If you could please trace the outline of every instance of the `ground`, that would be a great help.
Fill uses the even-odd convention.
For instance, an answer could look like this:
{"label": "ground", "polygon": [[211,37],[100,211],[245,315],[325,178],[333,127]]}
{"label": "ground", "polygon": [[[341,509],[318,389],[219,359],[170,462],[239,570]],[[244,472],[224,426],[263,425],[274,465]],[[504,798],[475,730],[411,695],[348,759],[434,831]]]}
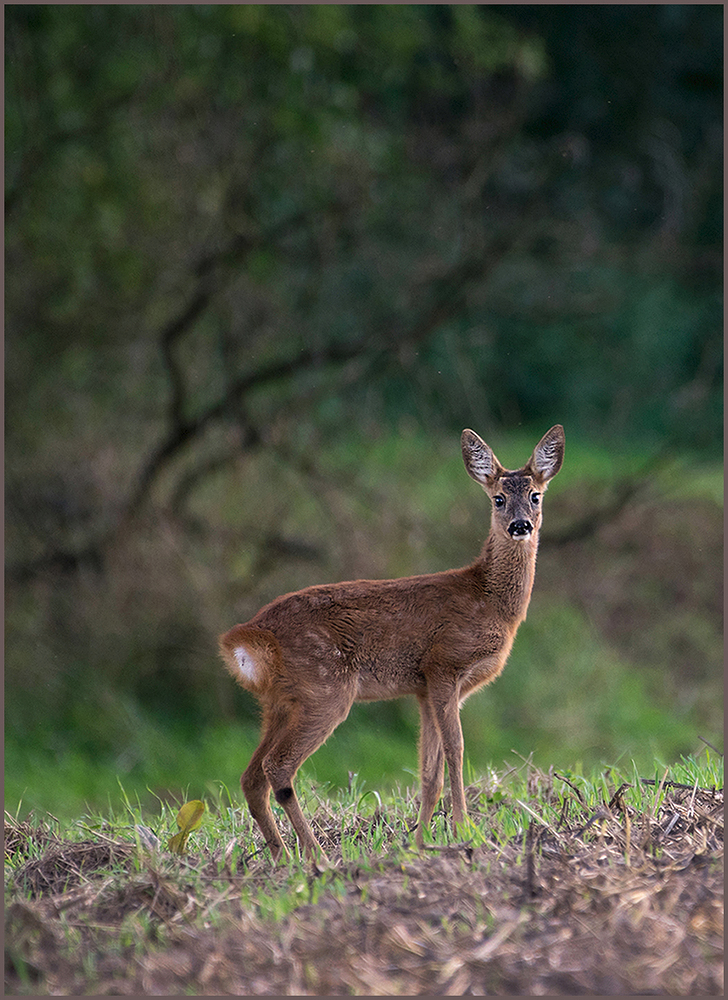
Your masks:
{"label": "ground", "polygon": [[[586,806],[576,786],[566,782],[557,823],[535,816],[522,834],[500,843],[488,838],[416,852],[380,809],[360,820],[351,838],[369,846],[356,860],[345,860],[336,846],[336,825],[323,810],[313,821],[323,839],[329,822],[328,867],[298,862],[273,868],[265,850],[242,856],[232,865],[232,845],[212,847],[180,857],[158,850],[148,852],[129,838],[102,834],[76,843],[55,834],[47,824],[6,820],[7,887],[6,892],[6,995],[723,995],[723,948],[722,790],[666,784],[658,807],[641,811],[629,805],[621,789],[599,807]],[[478,788],[469,788],[469,800],[477,802]]]}

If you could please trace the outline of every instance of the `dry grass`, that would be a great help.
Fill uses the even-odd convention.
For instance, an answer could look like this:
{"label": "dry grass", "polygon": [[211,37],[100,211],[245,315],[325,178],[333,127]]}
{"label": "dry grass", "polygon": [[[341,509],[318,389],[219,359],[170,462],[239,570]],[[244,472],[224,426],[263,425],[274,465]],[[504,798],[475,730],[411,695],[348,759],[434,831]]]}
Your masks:
{"label": "dry grass", "polygon": [[[723,995],[722,790],[664,782],[661,787],[621,788],[590,802],[577,781],[530,772],[525,802],[496,797],[481,784],[469,787],[474,840],[417,853],[410,849],[406,828],[378,806],[370,815],[344,813],[344,823],[325,805],[315,816],[320,835],[327,840],[332,866],[324,872],[298,863],[272,870],[265,853],[243,854],[223,838],[182,860],[159,850],[150,854],[128,840],[102,835],[74,843],[43,824],[5,822],[9,880],[6,892],[6,993],[20,995]],[[502,838],[502,817],[530,817],[511,838]],[[362,852],[350,861],[354,843]]]}

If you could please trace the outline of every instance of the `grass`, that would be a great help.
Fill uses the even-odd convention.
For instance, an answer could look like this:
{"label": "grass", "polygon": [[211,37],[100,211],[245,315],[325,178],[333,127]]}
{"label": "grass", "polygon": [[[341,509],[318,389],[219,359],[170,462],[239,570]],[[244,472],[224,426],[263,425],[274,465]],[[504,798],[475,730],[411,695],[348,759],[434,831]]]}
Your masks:
{"label": "grass", "polygon": [[180,803],[160,800],[152,812],[122,790],[123,808],[86,814],[65,822],[40,814],[25,820],[6,815],[6,992],[16,995],[262,995],[578,994],[718,995],[721,991],[722,838],[723,758],[709,749],[667,768],[657,759],[646,776],[634,766],[543,772],[527,759],[470,779],[467,789],[470,824],[465,839],[451,835],[447,795],[432,824],[430,843],[419,853],[412,844],[417,798],[409,791],[378,792],[356,776],[334,794],[304,778],[299,784],[303,806],[331,861],[324,867],[299,858],[287,824],[280,823],[293,857],[274,868],[249,815],[224,785],[206,797],[206,812],[183,857],[166,851]]}
{"label": "grass", "polygon": [[[643,682],[626,674],[613,675],[605,692],[585,679],[574,678],[564,705],[547,685],[516,675],[508,685],[500,678],[501,698],[493,698],[495,688],[473,698],[462,710],[467,765],[474,774],[509,765],[536,735],[537,749],[529,756],[536,767],[591,769],[600,758],[610,760],[619,768],[629,759],[647,774],[656,751],[664,761],[679,760],[686,747],[701,748],[693,727],[673,718],[668,710],[650,702],[645,691],[625,693],[625,687]],[[257,743],[257,727],[236,723],[208,727],[197,739],[172,728],[156,727],[149,720],[150,740],[137,733],[137,739],[146,750],[145,759],[126,773],[119,766],[119,759],[93,759],[70,746],[52,757],[46,750],[7,741],[5,760],[6,773],[5,808],[21,817],[32,810],[51,813],[66,821],[84,811],[108,810],[115,814],[125,801],[120,786],[143,808],[154,808],[158,798],[171,801],[216,795],[219,788],[229,787],[231,801],[241,802],[239,778]],[[370,796],[391,794],[398,785],[418,783],[416,709],[408,709],[404,724],[394,732],[363,707],[355,706],[349,719],[303,767],[300,774],[335,798],[344,795],[351,780],[364,783]],[[503,719],[514,712],[509,699],[513,687],[517,687],[522,710],[504,726]],[[529,722],[529,706],[537,706],[544,713],[541,725]],[[640,732],[636,755],[632,735]]]}
{"label": "grass", "polygon": [[[575,794],[585,810],[593,810],[610,801],[619,787],[625,807],[656,815],[670,786],[720,790],[723,786],[723,756],[706,747],[700,756],[684,758],[669,766],[657,758],[646,773],[633,762],[627,767],[605,764],[586,773],[579,763],[561,771],[544,772],[534,767],[532,759],[515,758],[511,767],[500,771],[490,768],[481,777],[466,771],[471,833],[476,840],[492,839],[503,845],[523,836],[536,811],[545,825],[557,823],[567,801]],[[408,850],[417,813],[417,792],[396,787],[384,793],[368,787],[358,774],[351,774],[347,787],[332,789],[304,777],[297,779],[297,791],[305,813],[316,816],[319,829],[333,839],[347,862],[378,854],[386,843],[387,850]],[[157,799],[152,810],[119,784],[119,804],[100,812],[93,811],[65,821],[49,814],[38,814],[40,823],[50,823],[56,837],[71,840],[95,834],[137,842],[140,830],[149,829],[162,845],[177,831],[176,815],[185,797]],[[257,851],[258,831],[238,793],[219,782],[204,798],[206,809],[201,828],[192,835],[201,850],[210,850],[222,844],[254,856]],[[436,813],[430,840],[443,843],[451,839],[446,815],[447,785],[442,809]],[[273,802],[274,814],[295,850],[295,842],[282,809]],[[22,823],[20,809],[14,815],[5,811],[13,826]]]}

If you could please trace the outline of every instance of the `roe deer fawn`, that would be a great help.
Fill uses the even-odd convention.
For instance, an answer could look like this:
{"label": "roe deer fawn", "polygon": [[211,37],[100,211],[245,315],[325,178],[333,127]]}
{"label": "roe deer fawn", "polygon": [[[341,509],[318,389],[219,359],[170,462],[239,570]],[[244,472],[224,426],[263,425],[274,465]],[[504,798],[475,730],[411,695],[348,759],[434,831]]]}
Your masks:
{"label": "roe deer fawn", "polygon": [[459,710],[466,697],[502,672],[519,625],[526,616],[533,584],[540,526],[542,494],[562,465],[565,443],[563,427],[557,424],[544,435],[526,465],[517,471],[505,471],[488,445],[472,430],[463,430],[461,443],[466,472],[481,485],[492,501],[491,530],[475,563],[460,569],[385,581],[366,580],[314,586],[281,597],[264,607],[247,624],[238,624],[220,637],[220,652],[230,675],[259,700],[262,708],[262,739],[241,779],[242,791],[275,861],[287,852],[270,808],[270,790],[285,811],[306,854],[315,855],[321,850],[298,804],[292,782],[300,766],[346,718],[354,702],[416,695],[421,718],[420,744],[421,805],[415,843],[420,847],[441,793],[447,761],[452,797],[452,816],[455,827],[467,817],[462,775],[463,742]]}

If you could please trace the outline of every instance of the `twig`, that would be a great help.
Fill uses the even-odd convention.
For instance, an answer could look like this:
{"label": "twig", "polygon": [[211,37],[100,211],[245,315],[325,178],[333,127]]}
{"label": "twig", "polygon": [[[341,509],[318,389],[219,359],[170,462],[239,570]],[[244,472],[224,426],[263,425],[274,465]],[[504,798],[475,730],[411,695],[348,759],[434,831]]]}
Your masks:
{"label": "twig", "polygon": [[[659,782],[660,788],[667,787],[692,791],[695,786],[692,784],[688,784],[665,780],[664,778]],[[723,787],[719,788],[708,788],[700,787],[700,791],[706,794],[711,794],[716,791],[723,792]],[[643,784],[655,786],[657,783],[655,779],[647,779],[641,778],[640,780]]]}
{"label": "twig", "polygon": [[698,734],[698,739],[699,739],[722,758],[724,756],[723,752],[719,751],[715,746],[704,738]]}
{"label": "twig", "polygon": [[554,777],[558,778],[568,785],[576,794],[578,798],[582,805],[586,804],[584,799],[579,789],[573,783],[563,776],[554,771]]}

